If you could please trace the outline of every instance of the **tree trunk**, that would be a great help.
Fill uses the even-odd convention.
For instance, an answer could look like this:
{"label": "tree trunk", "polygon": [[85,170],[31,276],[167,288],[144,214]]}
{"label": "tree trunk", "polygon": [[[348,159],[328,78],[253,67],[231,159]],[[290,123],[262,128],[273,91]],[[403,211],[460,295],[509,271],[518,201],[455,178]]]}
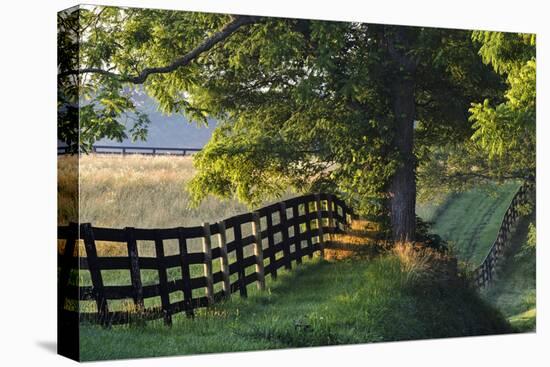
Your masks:
{"label": "tree trunk", "polygon": [[395,133],[393,142],[399,153],[399,163],[391,180],[389,189],[390,203],[390,215],[393,240],[397,242],[414,240],[416,229],[416,217],[415,213],[416,197],[416,182],[415,178],[416,162],[413,152],[414,140],[415,96],[415,78],[417,63],[413,55],[409,52],[414,45],[414,40],[417,36],[417,30],[412,30],[397,26],[386,26],[382,42],[385,46],[392,62],[394,74],[388,80],[390,87],[392,108],[395,121]]}
{"label": "tree trunk", "polygon": [[395,133],[394,144],[400,154],[400,160],[399,165],[390,183],[390,213],[393,241],[410,241],[414,240],[416,229],[416,217],[415,213],[416,197],[416,181],[415,177],[416,161],[413,151],[414,141],[415,95],[415,75],[416,65],[404,55],[399,55],[396,60],[401,72],[391,83],[392,105],[395,118]]}
{"label": "tree trunk", "polygon": [[392,227],[392,233],[394,241],[409,241],[414,240],[416,225],[415,207],[416,203],[415,158],[413,153],[415,104],[414,93],[414,81],[409,80],[395,82],[392,86],[393,108],[395,116],[396,128],[395,144],[399,151],[401,160],[392,179],[390,186],[390,211]]}

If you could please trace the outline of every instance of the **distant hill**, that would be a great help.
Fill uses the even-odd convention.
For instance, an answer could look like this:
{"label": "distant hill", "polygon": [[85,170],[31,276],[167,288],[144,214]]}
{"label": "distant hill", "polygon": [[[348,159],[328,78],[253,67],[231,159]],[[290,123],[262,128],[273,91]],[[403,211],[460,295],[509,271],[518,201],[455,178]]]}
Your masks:
{"label": "distant hill", "polygon": [[[96,145],[100,145],[148,147],[201,148],[208,142],[216,125],[216,121],[210,119],[207,126],[200,126],[196,123],[190,122],[182,115],[174,115],[168,116],[163,114],[157,110],[158,103],[142,92],[134,93],[133,98],[139,107],[140,111],[146,112],[150,119],[149,131],[146,141],[141,141],[133,142],[129,139],[119,142],[108,139],[102,139],[96,142]],[[65,144],[58,141],[58,146],[64,146]]]}
{"label": "distant hill", "polygon": [[126,139],[121,143],[107,139],[102,139],[95,144],[100,145],[114,145],[112,146],[125,145],[148,147],[156,146],[159,147],[175,147],[202,148],[209,140],[216,125],[215,120],[209,120],[208,126],[198,126],[197,123],[190,122],[182,115],[175,115],[167,116],[158,111],[156,102],[144,93],[134,94],[133,100],[140,106],[140,110],[147,113],[151,121],[148,136],[146,141],[138,141],[134,143],[129,139]]}

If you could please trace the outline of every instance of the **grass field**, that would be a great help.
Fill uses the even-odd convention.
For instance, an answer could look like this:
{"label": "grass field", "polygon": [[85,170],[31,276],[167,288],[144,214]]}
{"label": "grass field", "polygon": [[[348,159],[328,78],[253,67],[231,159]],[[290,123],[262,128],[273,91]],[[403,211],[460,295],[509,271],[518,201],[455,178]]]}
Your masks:
{"label": "grass field", "polygon": [[230,301],[202,311],[192,320],[181,315],[175,318],[173,328],[167,328],[160,322],[150,323],[146,327],[126,326],[109,329],[84,324],[80,331],[82,360],[89,360],[220,352],[329,345],[505,333],[512,331],[504,318],[470,289],[422,279],[413,275],[415,269],[404,265],[397,256],[389,255],[370,261],[350,261],[328,262],[315,259],[288,273],[284,273],[275,281],[268,280],[268,289],[264,292],[252,291],[248,299],[241,299],[235,294]]}
{"label": "grass field", "polygon": [[137,155],[131,156],[97,156],[83,156],[80,161],[81,198],[80,203],[80,217],[82,222],[90,222],[97,226],[120,228],[127,226],[153,228],[157,227],[194,226],[206,221],[213,222],[249,210],[244,206],[233,201],[221,201],[210,196],[197,208],[188,207],[188,195],[185,190],[185,184],[193,177],[195,170],[192,164],[192,157],[148,156]]}
{"label": "grass field", "polygon": [[432,232],[436,233],[446,240],[460,259],[475,266],[481,263],[492,245],[502,221],[503,216],[519,186],[516,182],[502,185],[497,185],[468,191],[463,193],[450,195],[439,204],[428,203],[423,205],[419,205],[418,213],[423,219],[434,222]]}
{"label": "grass field", "polygon": [[[189,207],[189,198],[184,186],[195,174],[191,156],[99,155],[82,155],[79,161],[80,197],[80,213],[74,213],[76,193],[75,157],[65,156],[59,157],[58,174],[59,178],[58,199],[58,215],[61,224],[78,218],[81,223],[89,222],[98,227],[122,228],[128,226],[142,228],[166,228],[180,226],[195,226],[207,222],[212,223],[251,210],[238,202],[220,200],[214,197],[208,197],[197,208]],[[131,285],[129,270],[103,270],[102,274],[105,285]],[[98,256],[128,256],[126,245],[119,243],[97,242]],[[70,282],[75,285],[92,286],[90,273],[84,270],[73,273]],[[137,241],[139,253],[143,256],[156,256],[154,241]],[[141,270],[143,285],[158,284],[158,272],[154,270]],[[177,240],[165,240],[164,245],[165,255],[171,255],[179,252]],[[188,248],[190,252],[202,251],[201,239],[188,240]],[[83,311],[93,312],[97,309],[94,301],[81,301],[80,306]],[[127,309],[128,301],[112,301],[109,306],[114,311]],[[168,271],[168,280],[181,279],[181,269],[171,267]],[[203,276],[203,265],[192,265],[190,269],[192,277]],[[146,300],[146,306],[154,306],[160,304],[160,298],[156,297]],[[183,292],[174,292],[171,296],[171,302],[183,300]],[[243,236],[249,235],[252,230],[250,225],[242,226]],[[194,290],[194,298],[205,295],[205,290]],[[213,272],[220,270],[220,261],[213,261]],[[252,245],[244,248],[245,257],[253,252]],[[85,255],[84,246],[80,243],[80,253]],[[229,261],[234,261],[235,252],[231,252]],[[281,234],[279,232],[274,238],[277,242]],[[233,274],[230,281],[234,281],[237,275]],[[231,230],[228,234],[228,241],[231,241]],[[217,246],[215,237],[212,246]]]}
{"label": "grass field", "polygon": [[[496,302],[489,303],[462,282],[445,283],[419,265],[424,264],[395,252],[369,260],[321,261],[317,256],[290,272],[283,271],[277,280],[267,279],[267,291],[261,292],[249,287],[249,298],[243,300],[235,294],[229,301],[198,311],[194,320],[175,314],[172,328],[165,327],[161,321],[150,322],[145,326],[117,326],[109,329],[83,324],[80,330],[82,360],[91,360],[282,348],[506,333],[512,331],[510,325],[495,307]],[[80,218],[97,226],[120,227],[153,227],[188,226],[219,220],[249,209],[241,205],[209,198],[198,208],[188,208],[184,184],[195,174],[190,158],[173,157],[113,156],[84,156],[81,161],[81,197]],[[457,204],[464,212],[482,198],[494,198],[480,193],[466,203],[446,201],[444,210],[435,206],[431,209],[437,216],[436,225],[452,234],[469,234],[447,211],[461,212],[452,206]],[[129,284],[129,272],[104,271],[105,284]],[[68,202],[74,199],[69,180],[64,186],[61,179],[60,197]],[[158,272],[142,273],[144,284],[158,283]],[[79,275],[80,285],[90,284],[89,274],[82,270]],[[508,198],[509,190],[496,190],[502,201]],[[492,217],[502,207],[494,204],[490,221],[500,222]],[[112,310],[126,307],[123,303],[109,305]],[[182,277],[170,269],[169,279]],[[107,245],[103,250],[108,253],[119,251]],[[94,308],[93,301],[80,306]],[[465,227],[476,223],[473,219],[466,222]],[[70,214],[59,211],[60,218]],[[151,299],[147,302],[159,303],[158,299]],[[191,270],[200,274],[202,269]]]}

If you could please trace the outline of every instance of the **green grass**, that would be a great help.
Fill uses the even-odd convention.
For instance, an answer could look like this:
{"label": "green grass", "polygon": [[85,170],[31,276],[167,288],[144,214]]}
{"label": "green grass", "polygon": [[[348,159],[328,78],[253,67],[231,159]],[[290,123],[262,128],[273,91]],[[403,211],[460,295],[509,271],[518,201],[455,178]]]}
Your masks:
{"label": "green grass", "polygon": [[[80,330],[81,360],[94,360],[299,347],[505,333],[513,331],[504,317],[474,291],[462,285],[420,281],[392,254],[367,262],[363,261],[323,262],[315,258],[288,273],[283,271],[277,281],[267,278],[267,291],[260,292],[249,286],[249,298],[243,300],[235,293],[230,301],[197,311],[195,319],[188,319],[182,314],[174,315],[174,325],[170,328],[164,326],[161,320],[148,323],[145,327],[136,325],[118,326],[107,329],[94,325],[83,324]],[[248,210],[245,206],[209,198],[198,208],[188,208],[188,197],[182,187],[195,174],[190,160],[167,157],[90,157],[81,160],[81,201],[80,220],[107,227],[161,227],[198,225],[204,221],[212,222]],[[61,205],[59,215],[63,223],[75,214],[63,208],[74,201],[70,176],[63,174],[65,166],[60,164],[61,185],[59,193]],[[106,284],[129,284],[129,272],[106,271],[103,275]],[[128,256],[114,245],[105,242],[104,256]],[[73,275],[72,281],[88,286],[91,282],[86,270]],[[144,284],[158,283],[158,273],[143,271],[142,276]],[[444,219],[448,208],[432,206],[432,216]],[[137,243],[142,254],[152,253],[152,243]],[[94,311],[94,302],[81,302],[82,310]],[[124,300],[110,303],[110,310],[125,307]],[[180,278],[179,269],[169,269],[169,278]],[[146,306],[159,305],[158,297],[146,300]],[[165,243],[165,253],[170,254],[173,244]],[[192,269],[193,275],[200,275],[203,269]],[[442,205],[452,207],[454,200]]]}
{"label": "green grass", "polygon": [[[491,195],[487,194],[484,190],[475,190],[450,196],[439,206],[432,203],[421,205],[417,213],[426,220],[431,220],[435,222],[431,231],[440,235],[452,245],[459,258],[469,263],[472,267],[478,265],[487,253],[495,238],[504,213],[518,187],[515,183],[501,186],[495,186]],[[535,251],[521,251],[526,245],[529,224],[534,222],[534,215],[521,219],[511,240],[510,250],[506,255],[506,260],[499,269],[497,278],[489,288],[482,292],[482,296],[495,307],[499,309],[517,331],[531,331],[535,329],[536,319],[536,264]]]}
{"label": "green grass", "polygon": [[431,202],[419,206],[418,213],[423,219],[435,222],[430,231],[438,234],[450,244],[459,259],[475,266],[481,263],[492,245],[502,221],[503,216],[520,184],[510,183],[471,190],[463,193],[448,196],[438,211]]}
{"label": "green grass", "polygon": [[404,340],[504,333],[511,332],[509,325],[500,314],[468,288],[437,283],[413,281],[396,256],[388,255],[369,262],[354,261],[324,262],[315,258],[288,273],[284,273],[275,281],[269,280],[267,289],[264,293],[250,288],[250,297],[242,300],[236,293],[229,301],[199,311],[194,320],[178,314],[174,319],[174,325],[170,328],[163,326],[161,321],[149,323],[146,327],[124,326],[107,329],[91,325],[83,325],[80,331],[82,360],[90,360],[238,351]]}
{"label": "green grass", "polygon": [[512,246],[509,255],[499,272],[499,275],[494,285],[488,288],[484,295],[489,301],[493,305],[501,310],[503,314],[518,331],[531,331],[535,330],[536,322],[536,258],[534,249],[527,249],[526,242],[529,224],[534,222],[534,217],[531,216],[526,218],[522,218],[518,224],[516,231],[511,240]]}

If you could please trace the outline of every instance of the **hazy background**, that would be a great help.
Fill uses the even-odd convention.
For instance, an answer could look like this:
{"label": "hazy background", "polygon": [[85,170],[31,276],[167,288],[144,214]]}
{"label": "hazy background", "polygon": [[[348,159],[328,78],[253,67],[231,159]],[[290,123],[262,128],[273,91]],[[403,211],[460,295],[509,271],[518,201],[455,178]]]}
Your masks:
{"label": "hazy background", "polygon": [[[149,117],[150,121],[148,136],[146,141],[140,141],[132,142],[131,139],[126,139],[120,142],[104,138],[98,141],[93,145],[124,146],[149,147],[182,148],[202,148],[209,140],[216,125],[216,121],[209,119],[207,127],[193,122],[189,122],[182,114],[164,115],[157,110],[158,103],[144,93],[136,93],[132,95],[134,100],[139,106],[139,110],[146,113]],[[132,122],[130,121],[127,126],[127,131],[131,128]],[[58,141],[58,147],[66,145]]]}

